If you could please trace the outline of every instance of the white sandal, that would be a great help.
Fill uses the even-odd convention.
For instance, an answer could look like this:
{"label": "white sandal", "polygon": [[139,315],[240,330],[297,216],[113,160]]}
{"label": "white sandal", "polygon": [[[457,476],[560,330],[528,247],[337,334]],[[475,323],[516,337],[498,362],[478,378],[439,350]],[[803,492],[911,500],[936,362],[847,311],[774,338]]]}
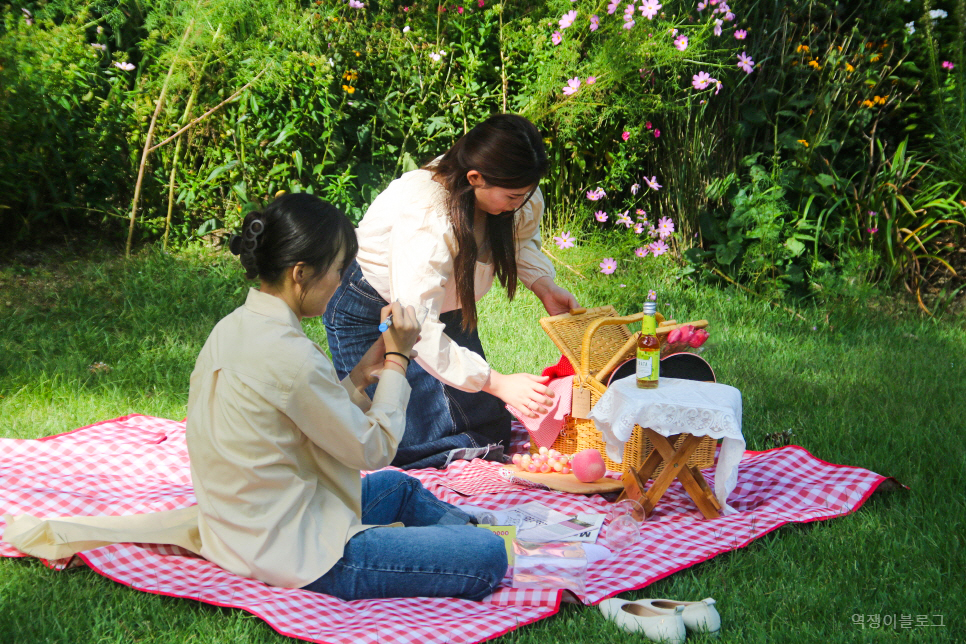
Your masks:
{"label": "white sandal", "polygon": [[721,623],[720,616],[713,604],[717,602],[712,598],[707,598],[697,602],[686,602],[663,599],[645,599],[634,602],[663,614],[676,614],[683,609],[681,615],[687,629],[696,633],[707,632],[713,634],[719,634]]}
{"label": "white sandal", "polygon": [[605,600],[598,605],[605,618],[615,622],[619,627],[628,632],[641,634],[654,641],[670,644],[682,644],[685,640],[686,630],[682,615],[685,609],[684,605],[672,610],[656,610],[637,602],[613,598]]}

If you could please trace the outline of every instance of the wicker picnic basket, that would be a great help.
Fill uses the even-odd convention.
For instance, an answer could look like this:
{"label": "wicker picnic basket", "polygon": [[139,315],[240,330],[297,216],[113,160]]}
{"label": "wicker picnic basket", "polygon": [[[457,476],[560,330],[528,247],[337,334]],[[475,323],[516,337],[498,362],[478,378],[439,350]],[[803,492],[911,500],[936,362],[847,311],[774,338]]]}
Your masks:
{"label": "wicker picnic basket", "polygon": [[[653,448],[640,426],[635,426],[631,437],[625,445],[623,463],[617,463],[606,457],[606,446],[601,434],[586,416],[606,390],[607,378],[619,365],[636,356],[637,333],[632,334],[627,325],[641,320],[642,314],[620,317],[611,305],[588,309],[576,309],[564,314],[540,319],[540,325],[573,366],[576,373],[573,385],[573,409],[552,448],[564,454],[572,454],[587,448],[597,449],[603,456],[608,470],[625,473],[640,466]],[[712,437],[706,437],[689,459],[688,464],[702,468],[713,465],[716,443]],[[663,343],[668,333],[679,326],[672,320],[666,321],[659,312],[657,316],[658,325],[657,334]],[[705,328],[708,321],[703,320],[689,323],[696,328]],[[675,446],[686,438],[686,434],[679,437]],[[531,441],[531,452],[539,449]],[[659,467],[652,476],[657,476],[663,468]]]}

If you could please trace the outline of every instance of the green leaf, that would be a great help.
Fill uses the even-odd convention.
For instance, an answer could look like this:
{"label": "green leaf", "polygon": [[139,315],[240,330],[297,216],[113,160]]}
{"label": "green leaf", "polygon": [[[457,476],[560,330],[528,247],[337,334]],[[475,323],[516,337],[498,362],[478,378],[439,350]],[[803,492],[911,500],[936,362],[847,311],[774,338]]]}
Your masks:
{"label": "green leaf", "polygon": [[239,162],[236,160],[232,160],[227,163],[217,167],[209,174],[204,183],[211,183],[215,179],[236,166]]}
{"label": "green leaf", "polygon": [[785,242],[786,248],[791,252],[793,256],[797,256],[801,255],[804,251],[806,247],[802,242],[795,238],[788,238]]}
{"label": "green leaf", "polygon": [[825,187],[834,186],[836,182],[835,178],[830,175],[822,173],[816,176],[816,181],[821,185]]}

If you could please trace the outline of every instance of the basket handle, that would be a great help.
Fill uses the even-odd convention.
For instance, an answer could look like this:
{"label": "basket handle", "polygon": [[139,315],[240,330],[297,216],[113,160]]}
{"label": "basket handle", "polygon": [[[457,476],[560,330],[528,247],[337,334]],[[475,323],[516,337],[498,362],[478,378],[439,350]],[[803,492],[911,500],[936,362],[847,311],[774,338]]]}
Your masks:
{"label": "basket handle", "polygon": [[643,317],[643,313],[639,313],[628,316],[600,318],[591,322],[587,327],[583,337],[580,356],[580,375],[584,377],[589,376],[589,356],[591,343],[594,335],[602,326],[621,324],[627,324],[640,321]]}

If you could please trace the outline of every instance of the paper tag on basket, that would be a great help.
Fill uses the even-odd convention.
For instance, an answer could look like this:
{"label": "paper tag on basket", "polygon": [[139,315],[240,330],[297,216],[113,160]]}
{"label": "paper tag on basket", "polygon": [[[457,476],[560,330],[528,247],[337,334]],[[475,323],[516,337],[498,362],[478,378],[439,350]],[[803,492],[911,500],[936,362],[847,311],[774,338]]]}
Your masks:
{"label": "paper tag on basket", "polygon": [[572,416],[575,418],[586,419],[590,413],[591,409],[591,396],[590,389],[581,387],[579,388],[575,387],[573,390],[572,409]]}

